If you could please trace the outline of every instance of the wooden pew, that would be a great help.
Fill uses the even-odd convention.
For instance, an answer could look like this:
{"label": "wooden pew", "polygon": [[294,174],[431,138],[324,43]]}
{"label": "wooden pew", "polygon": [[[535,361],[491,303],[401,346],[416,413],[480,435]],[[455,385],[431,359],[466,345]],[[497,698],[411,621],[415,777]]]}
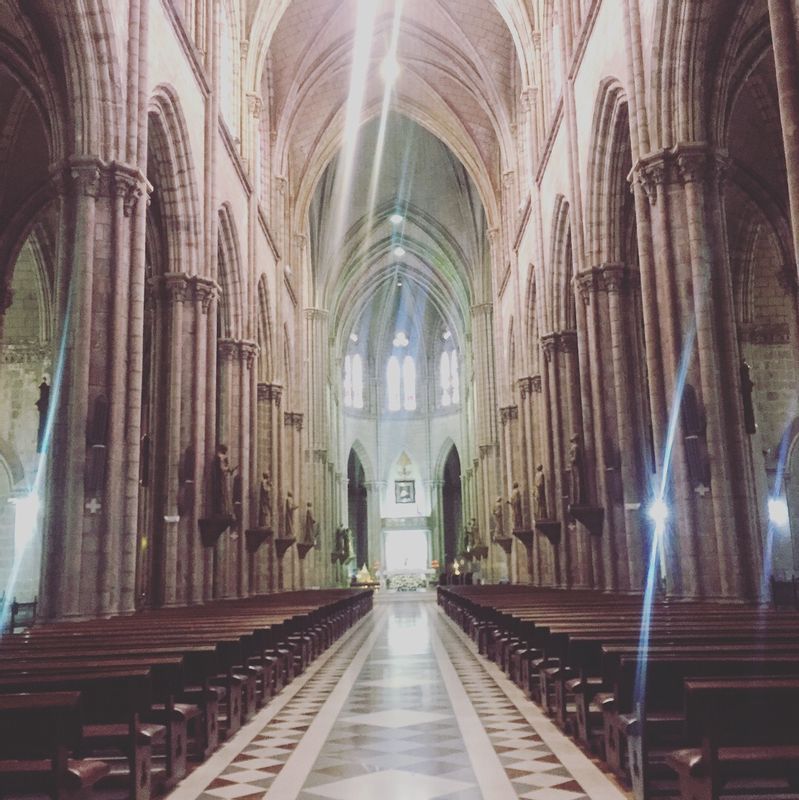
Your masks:
{"label": "wooden pew", "polygon": [[[73,673],[64,671],[57,675],[33,675],[9,677],[0,677],[0,695],[27,692],[77,691],[82,695],[83,719],[81,747],[75,754],[82,758],[99,757],[112,765],[111,774],[102,780],[109,783],[118,777],[125,785],[131,800],[149,800],[153,795],[152,754],[153,741],[166,735],[163,726],[143,724],[140,717],[151,709],[151,681],[149,668],[137,669],[114,669],[104,670],[79,670]],[[113,755],[120,753],[124,756],[125,771],[114,771]]]}
{"label": "wooden pew", "polygon": [[69,756],[80,748],[82,735],[80,692],[43,692],[35,694],[16,694],[0,695],[0,794],[11,792],[22,794],[33,792],[45,793],[53,800],[75,800],[88,796],[93,786],[109,773],[109,765],[99,760],[73,760]]}
{"label": "wooden pew", "polygon": [[677,773],[682,800],[718,800],[723,793],[745,790],[748,796],[772,797],[784,792],[795,794],[799,789],[799,677],[753,677],[745,679],[686,679],[685,684],[685,740],[697,743],[696,747],[672,752],[666,762]]}

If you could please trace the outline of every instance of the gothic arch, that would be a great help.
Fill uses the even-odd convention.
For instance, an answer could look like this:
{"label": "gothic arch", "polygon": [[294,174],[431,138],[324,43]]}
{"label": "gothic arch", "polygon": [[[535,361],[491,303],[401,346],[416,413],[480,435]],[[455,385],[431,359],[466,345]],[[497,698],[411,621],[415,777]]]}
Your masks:
{"label": "gothic arch", "polygon": [[631,151],[628,108],[625,90],[617,79],[611,77],[604,80],[600,85],[594,113],[591,143],[589,149],[587,210],[589,266],[596,266],[606,263],[621,263],[626,249],[624,223],[630,211],[630,195],[627,179],[630,168],[625,169],[625,161]]}
{"label": "gothic arch", "polygon": [[274,379],[274,373],[273,322],[269,299],[268,283],[265,275],[261,275],[258,284],[258,300],[256,325],[257,329],[257,342],[259,347],[258,368],[258,376],[259,382],[268,383]]}
{"label": "gothic arch", "polygon": [[573,271],[572,245],[571,240],[570,205],[563,195],[557,195],[550,236],[549,281],[550,287],[548,299],[547,332],[552,331],[575,330],[575,319],[574,298],[572,285]]}
{"label": "gothic arch", "polygon": [[0,436],[0,458],[4,463],[8,472],[11,486],[15,486],[21,484],[25,479],[25,472],[24,467],[16,451],[10,443]]}
{"label": "gothic arch", "polygon": [[441,446],[436,460],[433,474],[435,479],[439,480],[443,479],[444,470],[451,451],[454,448],[460,460],[460,451],[454,440],[448,435]]}
{"label": "gothic arch", "polygon": [[177,94],[173,87],[163,84],[157,87],[150,100],[148,112],[149,118],[148,148],[154,174],[149,178],[159,192],[164,236],[163,263],[167,271],[181,271],[191,274],[197,274],[200,248],[199,222],[201,214],[197,184],[190,147],[187,127]]}
{"label": "gothic arch", "polygon": [[219,267],[219,282],[221,289],[219,308],[222,334],[223,338],[241,338],[243,334],[243,309],[244,305],[241,255],[238,235],[230,203],[225,203],[218,212],[219,226],[219,241],[218,245]]}
{"label": "gothic arch", "polygon": [[376,480],[376,474],[373,465],[370,460],[366,449],[360,439],[356,438],[345,448],[348,458],[351,451],[355,453],[359,460],[364,473],[364,480],[368,483]]}
{"label": "gothic arch", "polygon": [[540,321],[538,305],[537,277],[535,265],[530,264],[528,268],[528,275],[526,296],[524,309],[525,333],[524,345],[522,352],[527,361],[526,367],[528,375],[536,375],[539,369],[539,357]]}

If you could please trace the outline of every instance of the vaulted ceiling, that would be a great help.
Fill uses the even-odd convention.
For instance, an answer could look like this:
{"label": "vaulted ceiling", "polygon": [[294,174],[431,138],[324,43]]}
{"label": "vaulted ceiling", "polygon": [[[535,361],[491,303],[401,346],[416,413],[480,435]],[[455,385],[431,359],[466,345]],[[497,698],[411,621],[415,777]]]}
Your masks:
{"label": "vaulted ceiling", "polygon": [[[379,66],[389,49],[397,2],[401,2],[401,18],[397,57],[402,69],[394,89],[393,106],[434,132],[454,150],[471,172],[488,207],[492,201],[486,196],[498,192],[504,163],[512,149],[511,118],[521,78],[512,33],[491,0],[369,0],[377,5],[363,109],[364,118],[379,114],[384,92]],[[282,13],[271,37],[262,75],[261,91],[268,104],[274,141],[273,158],[280,173],[289,177],[302,203],[306,203],[321,171],[336,151],[343,131],[359,11],[365,0],[292,0]]]}

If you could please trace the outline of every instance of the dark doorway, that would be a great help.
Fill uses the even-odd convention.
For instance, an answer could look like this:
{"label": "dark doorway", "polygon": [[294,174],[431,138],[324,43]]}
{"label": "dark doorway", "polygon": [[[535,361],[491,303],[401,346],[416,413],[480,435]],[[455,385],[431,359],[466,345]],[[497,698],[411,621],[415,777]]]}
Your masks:
{"label": "dark doorway", "polygon": [[367,505],[367,492],[363,466],[356,452],[351,450],[349,455],[347,472],[348,478],[348,504],[349,526],[352,532],[356,554],[356,568],[368,563],[368,528]]}
{"label": "dark doorway", "polygon": [[459,534],[462,524],[461,464],[457,450],[453,444],[449,452],[444,466],[443,485],[443,516],[445,565],[451,565],[458,555]]}

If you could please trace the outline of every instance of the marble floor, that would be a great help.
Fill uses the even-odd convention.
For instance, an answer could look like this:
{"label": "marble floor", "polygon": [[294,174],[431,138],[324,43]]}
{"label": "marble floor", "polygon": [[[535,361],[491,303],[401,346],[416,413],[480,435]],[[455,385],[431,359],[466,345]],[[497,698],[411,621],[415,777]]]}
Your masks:
{"label": "marble floor", "polygon": [[360,800],[588,800],[625,800],[627,796],[569,741],[499,670],[476,655],[472,643],[438,610],[433,592],[379,595],[370,614],[279,695],[244,728],[174,790],[168,800]]}

